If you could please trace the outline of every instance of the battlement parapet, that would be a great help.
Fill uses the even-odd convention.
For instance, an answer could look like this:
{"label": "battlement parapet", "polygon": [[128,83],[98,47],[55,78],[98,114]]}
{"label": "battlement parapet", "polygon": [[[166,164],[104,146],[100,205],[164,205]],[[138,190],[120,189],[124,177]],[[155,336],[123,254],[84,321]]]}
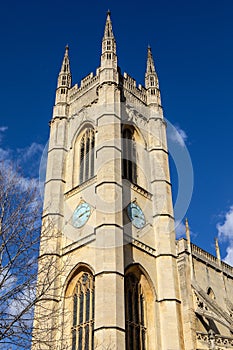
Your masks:
{"label": "battlement parapet", "polygon": [[77,84],[76,84],[70,89],[69,96],[70,102],[80,97],[86,92],[94,86],[99,82],[99,76],[97,75],[94,76],[93,73],[91,73],[84,78],[81,81],[81,83],[79,89]]}
{"label": "battlement parapet", "polygon": [[123,88],[125,89],[134,95],[145,104],[147,103],[147,96],[146,91],[147,91],[140,83],[137,88],[136,81],[136,80],[126,73],[124,73],[123,78]]}
{"label": "battlement parapet", "polygon": [[[233,276],[233,267],[229,265],[223,261],[218,260],[217,257],[216,257],[197,246],[191,243],[191,252],[193,257],[204,262],[209,265],[218,270],[220,270],[224,272],[224,273],[228,275]],[[177,241],[178,249],[178,254],[182,254],[184,251],[188,251],[188,247],[187,240],[183,238]]]}

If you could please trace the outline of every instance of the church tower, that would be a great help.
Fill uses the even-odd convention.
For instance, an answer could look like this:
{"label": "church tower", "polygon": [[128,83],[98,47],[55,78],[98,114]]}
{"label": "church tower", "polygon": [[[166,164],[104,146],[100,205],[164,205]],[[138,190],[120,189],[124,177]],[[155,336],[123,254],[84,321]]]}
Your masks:
{"label": "church tower", "polygon": [[181,306],[178,277],[174,222],[165,122],[161,102],[159,83],[151,50],[148,46],[145,86],[137,85],[135,80],[126,73],[122,75],[117,63],[116,43],[113,31],[110,13],[108,11],[102,42],[100,65],[95,74],[91,73],[82,80],[80,86],[71,84],[71,75],[68,46],[66,50],[58,78],[55,103],[51,122],[44,201],[37,294],[41,299],[35,310],[32,349],[87,350],[113,349],[124,350],[184,350]]}

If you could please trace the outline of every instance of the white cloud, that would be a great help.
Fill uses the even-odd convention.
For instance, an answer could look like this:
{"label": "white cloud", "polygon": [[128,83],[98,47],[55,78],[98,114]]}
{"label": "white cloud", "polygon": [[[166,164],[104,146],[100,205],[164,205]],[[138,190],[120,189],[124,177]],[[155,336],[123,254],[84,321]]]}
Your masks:
{"label": "white cloud", "polygon": [[27,147],[23,148],[19,148],[15,150],[11,149],[5,149],[2,147],[0,147],[0,152],[1,172],[6,178],[10,175],[12,178],[17,179],[17,184],[19,189],[23,191],[34,188],[38,190],[38,198],[39,200],[40,176],[39,172],[40,162],[44,146],[40,144],[34,142]]}
{"label": "white cloud", "polygon": [[178,144],[182,147],[184,147],[187,139],[187,135],[185,131],[180,128],[179,126],[174,126],[176,127],[171,128],[169,133],[168,134],[168,138],[173,142]]}
{"label": "white cloud", "polygon": [[[11,301],[8,311],[10,315],[14,316],[18,315],[22,312],[24,312],[27,308],[27,306],[34,302],[34,301],[36,297],[36,292],[35,283],[30,284],[32,285],[25,286],[25,288],[21,289],[17,295],[14,295],[14,297]],[[27,313],[27,314],[32,312],[31,308]]]}
{"label": "white cloud", "polygon": [[233,206],[231,206],[224,216],[224,221],[223,223],[219,223],[216,225],[218,232],[218,236],[220,240],[225,241],[228,243],[228,247],[226,249],[227,254],[225,258],[224,257],[224,261],[233,266]]}
{"label": "white cloud", "polygon": [[9,128],[7,126],[4,126],[0,127],[0,132],[4,132]]}
{"label": "white cloud", "polygon": [[[11,155],[11,151],[8,149],[6,149],[0,148],[0,161],[4,161],[8,160],[8,162]],[[1,142],[1,138],[0,136],[0,140]]]}
{"label": "white cloud", "polygon": [[6,126],[0,126],[0,143],[2,143],[3,135],[3,133],[9,128]]}
{"label": "white cloud", "polygon": [[19,156],[21,161],[26,162],[30,160],[34,157],[42,154],[44,147],[43,145],[33,142],[31,145],[25,148],[19,149],[17,149],[17,152]]}

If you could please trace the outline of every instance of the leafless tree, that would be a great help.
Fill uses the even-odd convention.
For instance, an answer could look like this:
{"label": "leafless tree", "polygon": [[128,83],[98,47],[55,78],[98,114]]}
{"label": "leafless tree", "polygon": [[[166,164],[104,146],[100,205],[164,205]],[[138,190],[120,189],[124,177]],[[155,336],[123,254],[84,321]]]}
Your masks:
{"label": "leafless tree", "polygon": [[[0,349],[30,349],[32,333],[33,313],[34,307],[43,297],[53,282],[47,278],[48,282],[36,289],[38,259],[39,245],[41,226],[41,217],[42,201],[39,194],[38,182],[34,180],[29,180],[19,174],[12,165],[1,162],[0,165]],[[44,277],[52,275],[48,272],[54,268],[54,257],[47,259],[46,271],[41,271]],[[47,227],[49,240],[49,233],[51,228]]]}

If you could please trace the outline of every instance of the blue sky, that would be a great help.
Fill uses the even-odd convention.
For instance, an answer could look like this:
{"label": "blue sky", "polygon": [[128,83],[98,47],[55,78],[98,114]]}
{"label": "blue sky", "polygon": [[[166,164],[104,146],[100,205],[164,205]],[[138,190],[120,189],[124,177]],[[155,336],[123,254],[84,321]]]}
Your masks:
{"label": "blue sky", "polygon": [[[177,127],[190,155],[194,173],[194,186],[192,199],[187,214],[191,228],[193,242],[214,254],[214,237],[220,234],[221,239],[220,248],[224,259],[227,247],[232,255],[231,262],[233,263],[233,188],[232,136],[233,132],[233,101],[232,97],[233,75],[233,0],[211,1],[204,0],[186,1],[182,0],[132,1],[92,1],[81,2],[75,1],[12,1],[1,4],[0,24],[1,38],[1,53],[0,57],[1,77],[0,92],[1,100],[0,127],[0,158],[17,158],[20,165],[26,172],[27,176],[37,177],[41,153],[48,140],[49,130],[48,123],[51,118],[57,78],[64,52],[65,45],[69,43],[73,83],[79,82],[81,78],[99,67],[101,42],[107,9],[111,9],[114,32],[117,42],[118,63],[122,70],[127,72],[140,83],[144,84],[147,44],[151,45],[159,78],[165,117]],[[172,178],[174,182],[174,201],[176,196],[177,180],[176,172],[172,167]]]}

